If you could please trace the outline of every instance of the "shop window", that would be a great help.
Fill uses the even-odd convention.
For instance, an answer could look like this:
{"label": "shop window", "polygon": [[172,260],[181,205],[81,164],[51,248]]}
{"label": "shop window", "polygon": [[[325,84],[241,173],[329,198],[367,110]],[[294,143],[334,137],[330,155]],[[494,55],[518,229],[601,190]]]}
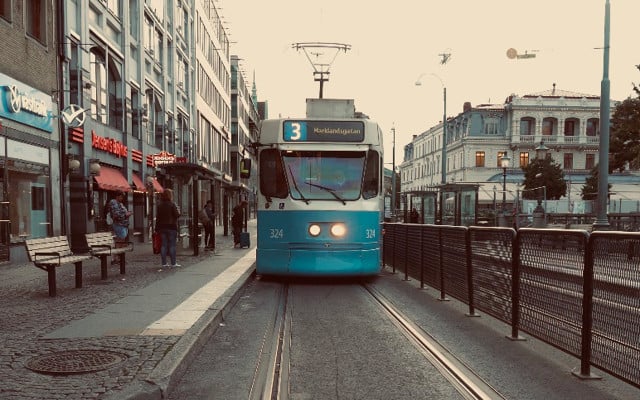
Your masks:
{"label": "shop window", "polygon": [[11,229],[10,234],[11,242],[18,242],[28,238],[38,238],[47,237],[49,233],[50,217],[48,204],[49,180],[47,167],[22,161],[11,159],[7,161],[8,171],[7,175],[8,183],[9,218],[11,222]]}

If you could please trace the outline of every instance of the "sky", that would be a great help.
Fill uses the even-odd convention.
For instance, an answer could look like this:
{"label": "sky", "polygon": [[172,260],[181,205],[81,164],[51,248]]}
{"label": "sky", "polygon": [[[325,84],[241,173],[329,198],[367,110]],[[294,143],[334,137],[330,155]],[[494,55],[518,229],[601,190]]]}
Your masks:
{"label": "sky", "polygon": [[[604,42],[605,0],[398,0],[391,2],[364,0],[217,0],[215,4],[219,8],[231,41],[231,53],[241,58],[240,65],[250,83],[255,79],[259,101],[268,101],[269,117],[305,117],[305,99],[319,97],[319,83],[314,81],[313,67],[304,52],[292,45],[312,42],[337,43],[349,46],[349,50],[337,52],[333,49],[313,49],[323,55],[310,57],[329,65],[329,81],[324,83],[323,98],[354,99],[356,109],[379,123],[385,133],[385,162],[390,163],[393,144],[391,128],[395,128],[396,165],[402,162],[403,148],[416,135],[440,123],[444,112],[443,87],[447,90],[447,116],[451,117],[461,113],[465,101],[475,106],[488,103],[501,104],[511,94],[523,95],[552,89],[554,82],[557,89],[599,96],[604,72],[603,50]],[[640,84],[640,42],[637,38],[640,15],[640,0],[611,0],[609,76],[612,100],[623,100],[633,95],[632,83]],[[506,53],[512,47],[520,54],[534,54],[535,58],[509,59]],[[450,54],[448,61],[442,65],[442,54]],[[415,84],[420,76],[421,86]]]}

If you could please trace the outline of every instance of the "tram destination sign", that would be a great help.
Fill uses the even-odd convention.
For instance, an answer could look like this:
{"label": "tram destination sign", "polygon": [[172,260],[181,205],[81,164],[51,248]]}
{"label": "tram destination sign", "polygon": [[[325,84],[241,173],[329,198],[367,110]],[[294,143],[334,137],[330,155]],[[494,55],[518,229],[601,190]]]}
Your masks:
{"label": "tram destination sign", "polygon": [[364,139],[364,123],[361,121],[320,121],[298,120],[286,120],[283,126],[283,138],[285,142],[362,142]]}

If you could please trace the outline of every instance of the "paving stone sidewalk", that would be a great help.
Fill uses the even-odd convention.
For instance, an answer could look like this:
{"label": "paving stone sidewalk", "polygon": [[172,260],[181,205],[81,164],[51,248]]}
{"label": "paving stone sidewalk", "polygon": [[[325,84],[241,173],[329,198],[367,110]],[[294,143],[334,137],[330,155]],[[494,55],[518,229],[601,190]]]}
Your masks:
{"label": "paving stone sidewalk", "polygon": [[[175,273],[176,269],[160,269],[160,255],[153,255],[150,243],[135,242],[134,251],[127,254],[126,275],[119,275],[119,265],[110,265],[108,280],[100,280],[100,260],[96,259],[83,263],[83,288],[75,289],[75,270],[73,265],[61,267],[57,273],[57,297],[48,297],[47,273],[30,264],[0,266],[0,372],[0,399],[96,399],[121,390],[133,381],[144,381],[167,353],[179,340],[180,336],[115,336],[95,338],[60,339],[43,339],[45,335],[108,305],[127,295]],[[55,371],[58,367],[51,361],[46,359],[36,364],[38,357],[60,352],[62,356],[69,357],[80,356],[87,350],[96,357],[92,358],[79,357],[79,369],[110,363],[112,354],[126,355],[126,360],[113,367],[88,373],[66,374],[47,374],[31,371],[26,365],[34,365]],[[234,251],[232,236],[222,236],[222,228],[218,227],[216,237],[216,252],[200,250],[199,256],[193,256],[193,250],[179,250],[178,261],[182,268],[204,261],[215,263],[217,256]]]}

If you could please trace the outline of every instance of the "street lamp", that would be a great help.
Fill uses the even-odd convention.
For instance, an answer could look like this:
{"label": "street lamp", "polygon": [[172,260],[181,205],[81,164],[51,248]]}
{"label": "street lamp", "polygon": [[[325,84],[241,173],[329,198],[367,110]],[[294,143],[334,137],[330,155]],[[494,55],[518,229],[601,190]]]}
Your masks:
{"label": "street lamp", "polygon": [[[442,86],[443,90],[443,117],[442,121],[443,125],[443,132],[442,153],[442,157],[441,164],[442,174],[441,183],[444,184],[446,183],[446,178],[447,170],[446,166],[447,148],[447,129],[446,106],[447,102],[446,97],[446,87],[442,79],[435,73],[431,73],[429,74],[437,78],[440,82]],[[415,83],[415,86],[421,86],[422,84],[421,79],[424,74],[423,72],[418,78]]]}
{"label": "street lamp", "polygon": [[392,222],[396,222],[396,176],[395,153],[395,146],[396,140],[395,131],[395,127],[392,127],[393,138],[392,157],[392,189],[391,210],[391,214]]}
{"label": "street lamp", "polygon": [[508,166],[509,168],[510,159],[507,155],[506,151],[500,160],[501,169],[502,167],[503,171],[503,190],[502,207],[503,215],[505,214],[506,208],[506,173]]}
{"label": "street lamp", "polygon": [[[533,227],[538,228],[542,228],[546,226],[546,218],[545,209],[542,205],[542,200],[539,194],[538,190],[542,187],[544,196],[545,206],[546,208],[546,185],[540,183],[538,187],[534,189],[537,194],[537,205],[533,211]],[[539,179],[543,177],[541,162],[546,159],[549,149],[549,148],[544,145],[544,141],[541,141],[539,146],[535,147],[536,154],[536,158],[539,163],[540,172],[535,175],[535,179]]]}

